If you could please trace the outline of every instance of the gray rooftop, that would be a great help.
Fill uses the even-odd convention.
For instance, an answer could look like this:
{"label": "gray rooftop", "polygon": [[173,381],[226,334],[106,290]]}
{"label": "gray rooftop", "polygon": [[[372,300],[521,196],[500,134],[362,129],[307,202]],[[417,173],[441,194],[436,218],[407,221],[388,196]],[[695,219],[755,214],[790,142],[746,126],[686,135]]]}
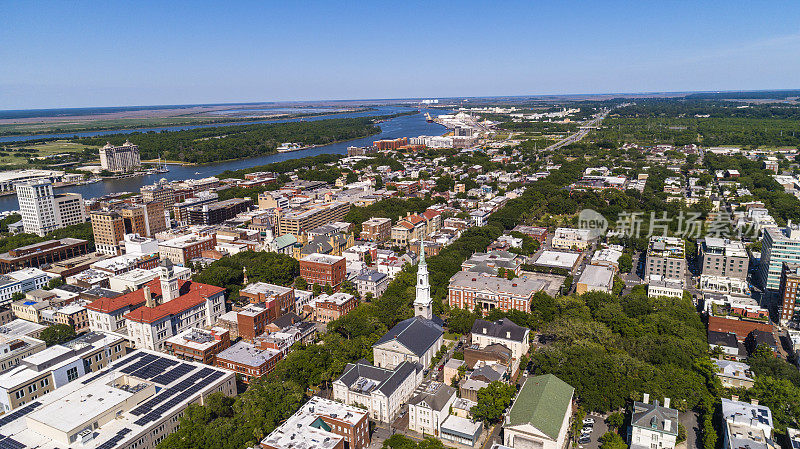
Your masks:
{"label": "gray rooftop", "polygon": [[443,330],[441,326],[429,320],[416,316],[402,321],[396,325],[372,346],[377,346],[392,340],[396,340],[420,358],[437,340],[443,336]]}

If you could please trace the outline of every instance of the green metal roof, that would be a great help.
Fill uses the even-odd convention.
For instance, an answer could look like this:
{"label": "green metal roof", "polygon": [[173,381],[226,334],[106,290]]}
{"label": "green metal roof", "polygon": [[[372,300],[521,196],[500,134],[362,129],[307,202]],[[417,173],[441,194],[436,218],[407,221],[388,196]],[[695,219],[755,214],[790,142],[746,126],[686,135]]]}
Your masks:
{"label": "green metal roof", "polygon": [[528,378],[521,389],[509,413],[509,424],[514,426],[528,423],[556,441],[560,430],[564,417],[571,405],[574,388],[552,374],[547,374]]}

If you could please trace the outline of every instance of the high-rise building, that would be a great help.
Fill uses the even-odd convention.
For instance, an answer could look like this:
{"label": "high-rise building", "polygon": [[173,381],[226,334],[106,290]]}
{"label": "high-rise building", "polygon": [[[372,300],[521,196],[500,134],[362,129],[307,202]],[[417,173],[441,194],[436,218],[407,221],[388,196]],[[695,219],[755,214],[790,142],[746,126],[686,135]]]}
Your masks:
{"label": "high-rise building", "polygon": [[118,213],[114,211],[104,210],[92,211],[90,215],[95,244],[97,251],[103,254],[113,255],[117,255],[121,254],[121,246],[120,242],[124,240],[125,233],[125,226],[123,217]]}
{"label": "high-rise building", "polygon": [[314,205],[304,210],[293,210],[281,215],[279,219],[279,234],[291,234],[297,237],[301,237],[306,232],[323,225],[337,221],[341,221],[350,209],[350,204],[345,202],[333,201],[333,202]]}
{"label": "high-rise building", "polygon": [[72,193],[58,194],[53,194],[52,182],[48,179],[35,179],[16,184],[16,188],[24,232],[36,234],[42,236],[52,231],[68,226],[86,222],[86,212],[81,195]]}
{"label": "high-rise building", "polygon": [[221,223],[234,217],[240,213],[248,211],[252,205],[252,199],[248,198],[232,198],[227,200],[214,202],[201,205],[188,206],[188,222],[192,225],[209,225]]}
{"label": "high-rise building", "polygon": [[102,169],[114,172],[124,172],[129,171],[137,167],[141,166],[139,147],[126,140],[124,144],[120,146],[115,146],[109,143],[102,147],[99,151]]}
{"label": "high-rise building", "polygon": [[783,262],[794,263],[800,263],[800,228],[796,225],[791,225],[784,228],[767,228],[763,229],[762,242],[761,264],[759,271],[761,281],[764,288],[774,292],[779,289]]}
{"label": "high-rise building", "polygon": [[123,218],[126,230],[126,234],[133,233],[148,237],[154,237],[156,233],[164,231],[168,228],[164,210],[164,204],[158,201],[153,201],[142,204],[128,205],[119,209],[119,213]]}
{"label": "high-rise building", "polygon": [[800,302],[798,302],[798,295],[800,292],[800,264],[783,262],[779,291],[779,306],[778,310],[779,316],[779,324],[782,326],[788,326],[792,323],[796,327],[800,322]]}

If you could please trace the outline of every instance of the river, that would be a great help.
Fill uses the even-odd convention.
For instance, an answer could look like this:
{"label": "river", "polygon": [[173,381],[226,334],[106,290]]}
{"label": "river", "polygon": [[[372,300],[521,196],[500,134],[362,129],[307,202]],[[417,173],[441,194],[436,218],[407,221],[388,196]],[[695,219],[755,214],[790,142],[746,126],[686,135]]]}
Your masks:
{"label": "river", "polygon": [[[441,109],[431,110],[423,109],[421,113],[398,117],[379,124],[381,130],[379,134],[363,138],[321,146],[304,150],[269,155],[199,166],[168,165],[170,172],[122,179],[110,179],[91,184],[56,188],[56,192],[72,192],[81,194],[86,199],[93,198],[116,192],[138,192],[142,185],[154,183],[163,177],[169,181],[201,178],[216,175],[227,170],[235,170],[292,159],[323,154],[345,154],[348,146],[366,146],[377,140],[404,137],[415,137],[419,135],[441,135],[445,130],[444,126],[426,121],[424,114],[428,112],[433,115],[450,113]],[[334,117],[353,117],[391,114],[410,110],[409,108],[387,107],[380,107],[372,111],[353,113],[334,114],[323,117],[306,117],[306,121],[318,120]],[[81,136],[92,136],[123,132],[174,130],[223,125],[213,125],[187,126],[163,128],[88,132],[77,134]],[[0,211],[18,210],[18,205],[16,195],[0,196]],[[37,138],[58,137],[73,137],[75,133],[64,136],[56,135],[45,136],[41,135],[25,137]],[[300,119],[285,119],[271,122],[296,121]],[[16,140],[25,140],[17,135]]]}

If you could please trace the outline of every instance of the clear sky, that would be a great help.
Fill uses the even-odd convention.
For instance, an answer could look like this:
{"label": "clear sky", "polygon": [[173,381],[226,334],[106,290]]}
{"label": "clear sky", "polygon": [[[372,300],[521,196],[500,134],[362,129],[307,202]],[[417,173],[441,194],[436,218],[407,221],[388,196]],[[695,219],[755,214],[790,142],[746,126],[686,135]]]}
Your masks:
{"label": "clear sky", "polygon": [[715,90],[800,88],[800,1],[557,1],[533,0],[516,2],[496,1],[245,1],[18,1],[0,1],[0,109],[302,100]]}

